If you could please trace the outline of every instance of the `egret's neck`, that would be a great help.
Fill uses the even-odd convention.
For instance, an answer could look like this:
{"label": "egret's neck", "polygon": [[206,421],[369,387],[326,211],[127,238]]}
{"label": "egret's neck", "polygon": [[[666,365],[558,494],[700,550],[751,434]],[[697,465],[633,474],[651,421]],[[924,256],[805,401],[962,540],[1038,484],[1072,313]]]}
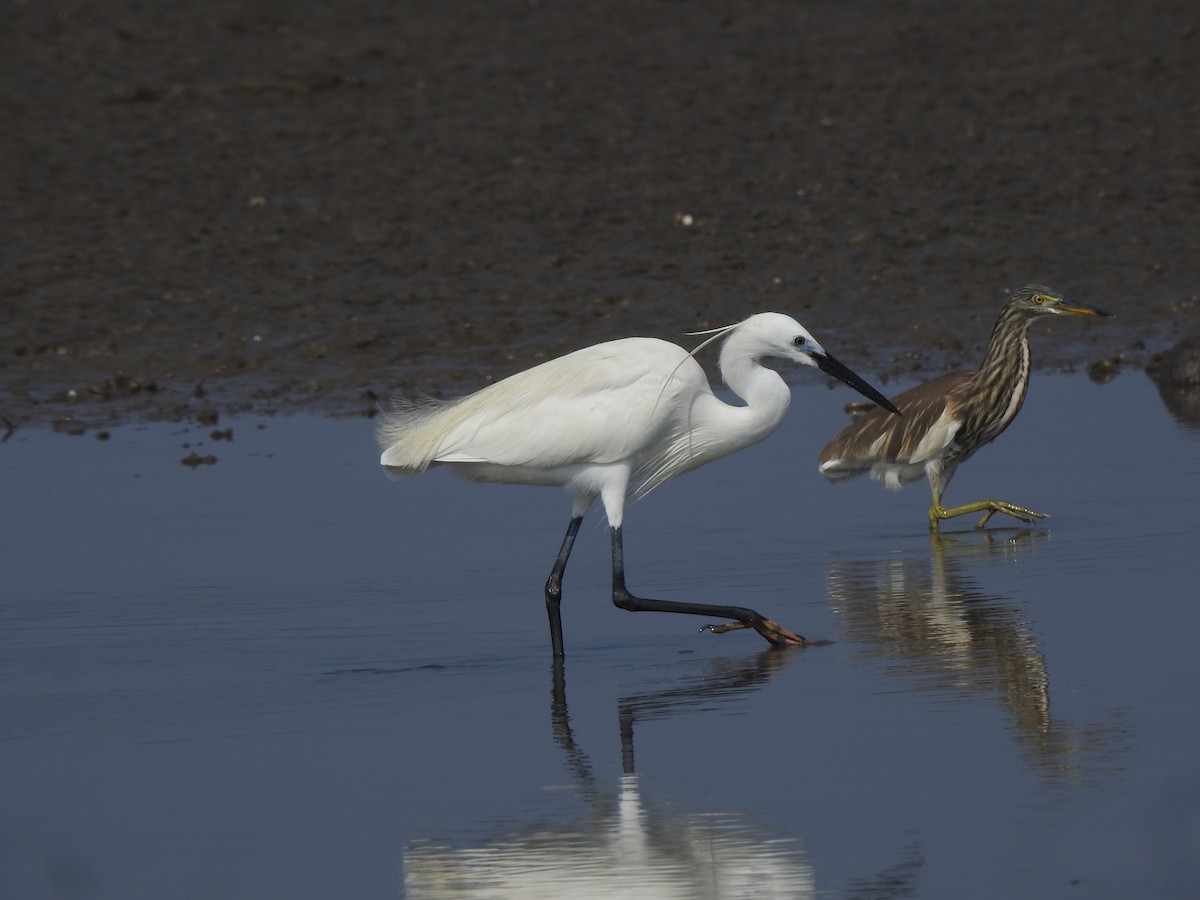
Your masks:
{"label": "egret's neck", "polygon": [[777,427],[790,403],[791,393],[783,379],[777,372],[762,365],[761,359],[743,335],[735,332],[723,343],[719,363],[723,381],[746,403],[742,408],[723,404],[737,424],[738,431],[743,439],[740,443],[744,446],[763,438]]}

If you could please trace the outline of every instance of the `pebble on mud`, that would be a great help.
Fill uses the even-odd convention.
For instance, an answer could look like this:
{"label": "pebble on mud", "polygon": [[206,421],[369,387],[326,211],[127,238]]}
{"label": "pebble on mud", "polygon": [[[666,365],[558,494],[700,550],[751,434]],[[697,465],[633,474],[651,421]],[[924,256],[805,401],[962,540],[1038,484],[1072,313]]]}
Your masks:
{"label": "pebble on mud", "polygon": [[1119,356],[1096,359],[1089,367],[1088,372],[1091,381],[1102,384],[1109,382],[1119,374],[1120,366],[1123,359]]}
{"label": "pebble on mud", "polygon": [[212,454],[201,456],[194,451],[180,460],[182,464],[192,468],[196,468],[202,465],[214,465],[217,461],[217,457]]}
{"label": "pebble on mud", "polygon": [[1177,385],[1200,385],[1200,330],[1194,330],[1187,335],[1148,367],[1149,374],[1160,384]]}

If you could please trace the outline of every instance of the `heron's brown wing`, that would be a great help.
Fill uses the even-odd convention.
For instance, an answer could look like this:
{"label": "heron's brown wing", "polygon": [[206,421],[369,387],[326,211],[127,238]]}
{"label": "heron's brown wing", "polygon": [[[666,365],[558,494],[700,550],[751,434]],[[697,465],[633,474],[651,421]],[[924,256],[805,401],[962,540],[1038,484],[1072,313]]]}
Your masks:
{"label": "heron's brown wing", "polygon": [[821,471],[848,470],[867,467],[878,462],[920,462],[947,445],[958,428],[957,396],[975,375],[973,371],[958,371],[943,375],[916,386],[891,399],[902,415],[895,416],[880,408],[871,411],[838,433],[820,453]]}

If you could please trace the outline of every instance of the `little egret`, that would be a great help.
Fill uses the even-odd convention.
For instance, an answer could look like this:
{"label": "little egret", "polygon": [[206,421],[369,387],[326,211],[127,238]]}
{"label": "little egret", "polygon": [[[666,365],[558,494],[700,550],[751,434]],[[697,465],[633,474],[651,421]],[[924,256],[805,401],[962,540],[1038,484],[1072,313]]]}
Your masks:
{"label": "little egret", "polygon": [[[516,374],[465,397],[448,401],[399,398],[378,427],[382,467],[397,477],[445,464],[472,481],[563,486],[574,495],[570,523],[545,587],[553,654],[563,656],[560,604],[562,578],[582,520],[597,496],[604,506],[611,537],[613,603],[621,609],[703,615],[732,620],[727,624],[706,627],[715,633],[751,627],[774,645],[802,644],[806,640],[748,608],[639,598],[626,589],[622,545],[623,514],[627,496],[641,497],[671,478],[758,442],[775,430],[789,405],[790,391],[780,374],[762,364],[768,357],[814,367],[839,379],[882,406],[895,410],[885,397],[833,357],[793,318],[768,312],[719,329],[691,353],[672,343],[652,338],[625,338],[588,347]],[[726,384],[745,402],[740,407],[716,399],[693,353],[723,336],[718,368]]]}
{"label": "little egret", "polygon": [[1020,411],[1029,385],[1031,355],[1027,329],[1035,318],[1056,315],[1108,317],[1112,314],[1087,305],[1069,302],[1054,291],[1040,286],[1025,286],[1014,295],[1000,312],[979,370],[950,372],[902,393],[893,399],[903,416],[891,417],[872,409],[833,438],[819,455],[819,471],[834,483],[868,472],[892,490],[923,476],[928,478],[933,501],[927,515],[931,531],[938,532],[941,520],[982,511],[981,529],[997,511],[1028,523],[1047,515],[999,500],[984,500],[948,509],[942,506],[942,496],[959,464],[1000,435]]}

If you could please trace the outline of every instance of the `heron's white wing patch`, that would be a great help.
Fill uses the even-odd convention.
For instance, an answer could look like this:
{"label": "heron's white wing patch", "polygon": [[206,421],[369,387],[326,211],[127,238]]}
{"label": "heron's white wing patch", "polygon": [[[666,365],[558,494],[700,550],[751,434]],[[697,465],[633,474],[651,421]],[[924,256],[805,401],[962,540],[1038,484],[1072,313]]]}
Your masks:
{"label": "heron's white wing patch", "polygon": [[911,463],[921,463],[938,454],[949,446],[960,429],[963,423],[962,419],[952,414],[947,407],[929,428],[919,443],[904,461]]}

